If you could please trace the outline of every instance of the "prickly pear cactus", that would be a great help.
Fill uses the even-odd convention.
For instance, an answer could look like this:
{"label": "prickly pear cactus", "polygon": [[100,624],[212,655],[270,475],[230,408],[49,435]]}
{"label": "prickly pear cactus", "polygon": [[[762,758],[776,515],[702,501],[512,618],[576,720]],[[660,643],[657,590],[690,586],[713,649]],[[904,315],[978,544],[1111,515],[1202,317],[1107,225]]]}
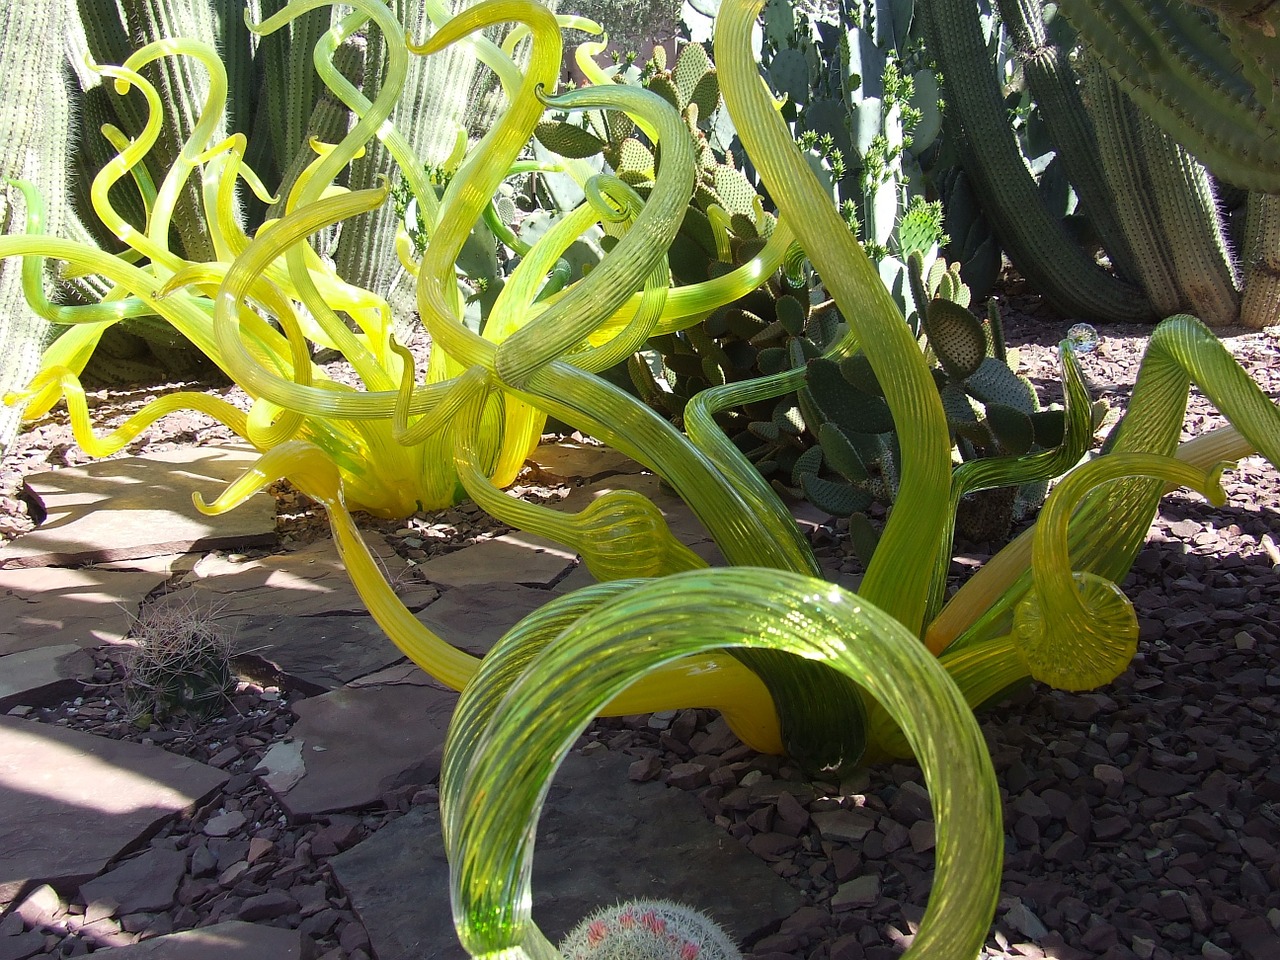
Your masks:
{"label": "prickly pear cactus", "polygon": [[938,83],[926,60],[918,34],[913,1],[891,4],[847,0],[839,18],[827,16],[821,6],[810,12],[783,2],[766,4],[762,58],[767,79],[783,102],[782,114],[791,124],[816,173],[830,182],[833,199],[879,269],[885,284],[906,312],[912,308],[904,261],[916,249],[929,256],[944,238],[941,215],[924,215],[928,182],[923,165],[933,162],[941,126]]}
{"label": "prickly pear cactus", "polygon": [[[1065,426],[1061,409],[1043,409],[1029,380],[1014,373],[1004,347],[998,308],[989,301],[987,318],[981,321],[969,311],[970,292],[961,279],[958,265],[937,260],[925,276],[922,256],[912,255],[908,265],[915,303],[924,305],[915,316],[935,364],[934,375],[960,459],[1018,455],[1059,446]],[[820,358],[809,362],[805,387],[799,394],[802,415],[820,443],[800,456],[792,470],[794,483],[812,503],[837,516],[866,510],[873,502],[891,503],[898,485],[898,448],[892,420],[880,386],[864,357],[857,355],[840,362]],[[1005,538],[1013,522],[1044,501],[1043,483],[974,493],[962,500],[957,519],[957,532],[974,542]]]}

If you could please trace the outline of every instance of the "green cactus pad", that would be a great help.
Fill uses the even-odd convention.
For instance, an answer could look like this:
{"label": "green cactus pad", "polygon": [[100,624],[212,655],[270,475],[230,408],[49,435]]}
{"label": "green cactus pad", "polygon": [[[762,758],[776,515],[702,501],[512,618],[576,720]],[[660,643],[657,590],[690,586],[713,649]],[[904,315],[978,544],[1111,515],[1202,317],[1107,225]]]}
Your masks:
{"label": "green cactus pad", "polygon": [[709,118],[720,104],[720,92],[718,76],[715,70],[711,69],[700,78],[691,93],[689,102],[697,107],[699,118]]}
{"label": "green cactus pad", "polygon": [[[679,91],[680,102],[679,108],[695,100],[694,92],[705,76],[714,69],[711,59],[701,44],[692,43],[684,46],[678,55],[671,73],[672,80]],[[703,115],[709,117],[709,111]]]}
{"label": "green cactus pad", "polygon": [[775,305],[778,321],[787,334],[797,337],[803,333],[807,317],[807,310],[795,296],[786,295],[778,298]]}
{"label": "green cactus pad", "polygon": [[962,306],[947,299],[936,299],[929,302],[921,317],[930,344],[942,365],[950,376],[963,380],[974,374],[986,358],[986,337],[978,320]]}
{"label": "green cactus pad", "polygon": [[806,498],[816,507],[834,516],[846,517],[869,506],[872,501],[870,494],[851,485],[829,480],[813,474],[803,474],[801,478],[801,487]]}
{"label": "green cactus pad", "polygon": [[770,421],[755,421],[748,424],[748,430],[754,436],[762,440],[769,441],[775,441],[779,439],[780,430],[777,424]]}
{"label": "green cactus pad", "polygon": [[647,86],[650,91],[660,96],[678,110],[682,110],[684,106],[688,101],[683,98],[679,89],[670,77],[664,74],[658,74],[649,79]]}
{"label": "green cactus pad", "polygon": [[784,48],[775,55],[768,68],[770,84],[777,93],[786,95],[792,103],[807,103],[811,79],[808,63],[803,53],[796,48]]}
{"label": "green cactus pad", "polygon": [[773,421],[782,433],[796,437],[802,435],[806,428],[805,422],[797,406],[789,398],[785,398],[774,408]]}
{"label": "green cactus pad", "polygon": [[819,426],[818,435],[820,447],[812,448],[821,450],[824,459],[828,465],[846,479],[855,483],[865,482],[869,477],[867,466],[853,443],[835,424],[828,422]]}
{"label": "green cactus pad", "polygon": [[939,387],[941,399],[946,417],[953,430],[963,423],[976,423],[978,419],[977,414],[969,397],[959,383],[954,381],[944,381]]}
{"label": "green cactus pad", "polygon": [[742,172],[730,167],[721,165],[714,168],[712,172],[712,181],[715,192],[721,199],[721,204],[730,215],[739,214],[749,217],[753,215],[757,194],[754,187]]}
{"label": "green cactus pad", "polygon": [[636,129],[636,123],[628,114],[622,111],[606,111],[605,116],[605,125],[609,140],[615,142],[623,140],[632,135]]}
{"label": "green cactus pad", "polygon": [[840,370],[843,377],[853,386],[857,389],[872,396],[883,397],[884,393],[882,388],[869,361],[864,354],[859,353],[840,361]]}
{"label": "green cactus pad", "polygon": [[[756,239],[758,235],[755,223],[751,217],[739,213],[735,213],[731,215],[730,230],[737,239]],[[750,254],[743,259],[748,259],[755,254]],[[746,252],[741,250],[740,255]]]}
{"label": "green cactus pad", "polygon": [[823,421],[834,423],[847,433],[885,433],[894,430],[893,419],[886,402],[881,398],[864,393],[854,388],[841,374],[839,365],[833,361],[821,358],[811,360],[807,366],[805,391]]}
{"label": "green cactus pad", "polygon": [[942,126],[942,112],[938,107],[940,92],[936,77],[933,71],[928,69],[916,72],[913,77],[913,84],[911,106],[920,112],[920,119],[911,131],[911,152],[918,156],[935,142]]}
{"label": "green cactus pad", "polygon": [[991,431],[1005,452],[1014,456],[1020,456],[1030,451],[1035,441],[1034,429],[1030,416],[1022,411],[997,403],[991,403],[986,406],[986,421]]}
{"label": "green cactus pad", "polygon": [[796,14],[792,3],[788,0],[766,0],[764,8],[764,21],[765,31],[771,41],[777,46],[783,46],[792,38],[796,31]]}
{"label": "green cactus pad", "polygon": [[1033,389],[1028,381],[1014,373],[1007,365],[993,358],[986,358],[974,373],[965,379],[965,388],[969,394],[985,404],[1004,404],[1029,415],[1037,410],[1037,402]]}
{"label": "green cactus pad", "polygon": [[616,169],[620,176],[628,172],[633,172],[651,177],[654,164],[654,157],[651,149],[632,136],[622,141],[619,152],[619,162]]}
{"label": "green cactus pad", "polygon": [[1046,449],[1056,448],[1062,444],[1065,434],[1065,411],[1061,409],[1040,410],[1029,417],[1033,429],[1035,444]]}
{"label": "green cactus pad", "polygon": [[544,121],[536,127],[534,133],[538,140],[551,151],[563,157],[574,159],[585,158],[601,153],[605,147],[604,142],[583,128],[563,121]]}
{"label": "green cactus pad", "polygon": [[817,474],[821,469],[824,458],[823,449],[819,446],[812,446],[796,457],[791,473],[793,486],[802,487],[802,477],[806,474]]}

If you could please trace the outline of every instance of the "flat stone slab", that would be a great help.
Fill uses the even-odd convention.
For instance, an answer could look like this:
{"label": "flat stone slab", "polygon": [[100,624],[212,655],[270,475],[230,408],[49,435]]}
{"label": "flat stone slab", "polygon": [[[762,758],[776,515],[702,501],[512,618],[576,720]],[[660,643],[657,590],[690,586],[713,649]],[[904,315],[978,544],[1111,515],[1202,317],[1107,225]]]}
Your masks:
{"label": "flat stone slab", "polygon": [[38,648],[71,644],[83,647],[122,642],[132,626],[130,616],[136,614],[144,598],[168,579],[163,573],[46,567],[30,569],[0,569],[0,656]]}
{"label": "flat stone slab", "polygon": [[440,598],[416,614],[417,618],[447,642],[477,656],[484,656],[501,637],[524,617],[546,604],[553,597],[548,591],[512,582],[495,582],[480,584],[468,584],[443,591]]}
{"label": "flat stone slab", "polygon": [[622,473],[641,473],[645,467],[611,447],[565,441],[548,444],[540,444],[532,453],[528,459],[534,462],[543,473],[552,475],[541,479],[545,482],[553,477],[568,480],[582,480],[587,482]]}
{"label": "flat stone slab", "polygon": [[310,960],[315,952],[298,931],[239,921],[231,921],[149,939],[136,944],[95,951],[94,955],[113,960]]}
{"label": "flat stone slab", "polygon": [[11,901],[30,881],[69,885],[81,884],[100,873],[107,862],[150,833],[161,820],[198,804],[228,778],[224,772],[154,747],[106,738],[33,721],[0,716],[0,901]]}
{"label": "flat stone slab", "polygon": [[109,915],[121,916],[137,912],[166,910],[173,905],[180,882],[186,870],[187,855],[184,851],[157,847],[146,850],[102,875],[80,886],[80,894],[89,908],[99,904]]}
{"label": "flat stone slab", "polygon": [[0,714],[19,704],[37,706],[54,703],[73,695],[80,689],[82,681],[91,679],[95,665],[92,658],[75,643],[20,652],[0,657]]}
{"label": "flat stone slab", "polygon": [[[187,604],[209,612],[214,619],[261,615],[263,611],[288,610],[293,617],[306,617],[338,613],[364,614],[368,610],[354,588],[332,540],[321,540],[291,552],[236,563],[218,554],[202,557],[186,580],[187,588],[157,599],[157,605]],[[438,591],[427,583],[407,578],[408,563],[384,543],[375,542],[369,546],[390,578],[401,580],[400,598],[411,611],[419,609],[438,597]]]}
{"label": "flat stone slab", "polygon": [[398,684],[390,686],[346,688],[296,702],[292,709],[300,717],[290,731],[293,740],[302,742],[301,762],[305,772],[290,789],[278,796],[291,817],[310,817],[371,805],[388,791],[408,783],[427,784],[437,779],[445,735],[459,695],[433,685]]}
{"label": "flat stone slab", "polygon": [[233,651],[238,655],[248,655],[267,662],[294,681],[304,694],[311,696],[335,689],[362,677],[378,672],[402,659],[403,655],[369,615],[235,617],[219,622],[233,637]]}
{"label": "flat stone slab", "polygon": [[[800,894],[739,843],[709,822],[697,801],[691,795],[656,782],[636,784],[627,779],[631,756],[606,752],[590,757],[570,754],[556,776],[539,825],[532,886],[534,919],[553,944],[594,908],[637,897],[663,897],[690,904],[709,913],[740,942],[751,942],[765,929],[792,914],[804,902]],[[447,868],[436,807],[414,807],[410,812],[330,861],[338,880],[364,922],[379,960],[467,960],[452,925]]]}
{"label": "flat stone slab", "polygon": [[546,586],[552,583],[564,574],[576,561],[575,553],[547,539],[521,532],[512,532],[427,561],[419,565],[418,569],[427,580],[438,584],[457,587],[477,584],[512,583]]}
{"label": "flat stone slab", "polygon": [[208,446],[153,453],[146,456],[118,458],[34,475],[25,479],[26,492],[37,500],[46,517],[38,527],[0,550],[0,566],[74,565],[188,552],[194,548],[239,547],[275,542],[275,502],[265,491],[220,517],[206,517],[193,506],[192,494],[199,491],[209,502],[258,459],[257,452],[246,446]]}

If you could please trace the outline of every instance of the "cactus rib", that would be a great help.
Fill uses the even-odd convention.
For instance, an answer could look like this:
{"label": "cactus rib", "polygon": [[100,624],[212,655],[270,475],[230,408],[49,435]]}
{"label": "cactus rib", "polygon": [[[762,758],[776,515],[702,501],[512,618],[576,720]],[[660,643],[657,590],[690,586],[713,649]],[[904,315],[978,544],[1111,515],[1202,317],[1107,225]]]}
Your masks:
{"label": "cactus rib", "polygon": [[945,93],[952,126],[957,127],[965,169],[970,172],[986,213],[991,217],[1012,261],[1057,307],[1070,314],[1107,321],[1144,321],[1152,319],[1151,306],[1135,287],[1107,274],[1070,240],[1060,222],[1051,217],[1020,154],[1008,124],[996,81],[989,70],[976,10],[967,0],[928,0],[923,4],[929,46],[948,82]]}

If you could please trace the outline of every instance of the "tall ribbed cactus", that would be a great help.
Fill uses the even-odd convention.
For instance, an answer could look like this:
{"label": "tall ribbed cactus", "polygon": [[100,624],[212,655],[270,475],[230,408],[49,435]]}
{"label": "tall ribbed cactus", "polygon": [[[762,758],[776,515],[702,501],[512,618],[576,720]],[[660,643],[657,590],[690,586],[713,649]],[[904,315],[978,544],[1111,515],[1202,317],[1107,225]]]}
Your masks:
{"label": "tall ribbed cactus", "polygon": [[[1016,48],[1022,74],[1057,158],[1119,277],[1139,287],[1159,317],[1190,311],[1215,328],[1240,323],[1255,327],[1275,322],[1265,264],[1280,259],[1280,229],[1265,215],[1257,215],[1244,263],[1238,262],[1226,238],[1224,217],[1214,178],[1186,147],[1164,131],[1123,90],[1090,49],[1074,50],[1080,39],[1061,19],[1053,23],[1045,0],[999,0],[1002,28]],[[1029,226],[1047,227],[1056,222],[1045,202],[1048,170],[1037,190],[1022,158],[1004,149],[1010,139],[999,89],[979,46],[979,6],[969,0],[928,0],[937,56],[952,90],[949,118],[965,131],[964,160],[987,214],[999,222],[1008,255],[1056,305],[1088,316],[1079,298],[1064,301],[1061,291],[1098,272],[1093,264],[1082,273],[1078,249]],[[1179,11],[1184,22],[1206,23],[1207,13]],[[1255,275],[1262,286],[1249,296],[1247,284]],[[1056,248],[1066,259],[1049,255]],[[1101,319],[1121,319],[1109,312]]]}
{"label": "tall ribbed cactus", "polygon": [[992,72],[980,26],[977,5],[971,0],[921,0],[929,47],[943,75],[949,136],[954,131],[966,171],[970,173],[975,191],[1014,265],[1060,310],[1086,319],[1142,321],[1153,319],[1152,307],[1138,288],[1104,272],[1067,233],[1061,221],[1050,214],[1020,152],[1008,120],[1001,90]]}
{"label": "tall ribbed cactus", "polygon": [[[135,90],[122,96],[88,64],[123,64],[135,50],[153,41],[181,37],[217,48],[227,70],[227,110],[209,130],[209,145],[235,132],[250,135],[248,164],[283,197],[314,154],[307,146],[311,137],[335,143],[352,124],[349,108],[325,89],[312,62],[314,48],[334,23],[337,9],[325,6],[302,13],[285,28],[262,38],[250,32],[244,20],[246,4],[214,0],[43,0],[20,5],[23,12],[6,16],[48,20],[56,7],[60,23],[39,35],[66,41],[66,62],[77,81],[70,90],[70,115],[58,68],[63,52],[61,41],[43,53],[41,63],[52,71],[49,77],[14,66],[5,77],[49,96],[41,107],[17,108],[9,116],[45,118],[58,133],[40,141],[52,149],[67,135],[77,144],[68,158],[58,157],[57,170],[70,169],[74,188],[68,196],[53,192],[36,176],[50,211],[48,219],[81,240],[114,251],[119,243],[94,215],[89,190],[98,172],[116,156],[117,149],[101,131],[114,126],[124,138],[136,137],[145,125],[148,107]],[[137,172],[156,182],[172,166],[204,110],[209,86],[208,69],[191,56],[162,56],[142,69],[161,97],[162,133]],[[168,325],[131,318],[112,330],[89,365],[95,375],[110,380],[137,379],[151,366],[183,373],[190,355]],[[395,269],[393,214],[389,205],[385,212],[352,224],[344,249],[344,276],[385,293]],[[198,263],[217,259],[206,227],[199,175],[186,179],[173,212],[174,254]],[[467,105],[468,72],[476,72],[475,58],[459,52],[453,60],[413,58],[414,83],[441,98],[451,91],[460,123]],[[395,122],[414,135],[413,146],[421,150],[431,136],[453,145],[453,129],[449,122],[428,127],[425,117],[440,118],[441,104],[424,102],[424,96],[404,96]],[[381,49],[369,52],[364,34],[335,51],[340,70],[358,86],[376,92],[386,60]],[[142,193],[128,177],[110,189],[111,203],[126,222],[141,230],[148,220]],[[107,291],[100,277],[78,277],[63,288],[71,301],[93,303]],[[249,234],[269,211],[246,190],[239,188],[237,219]],[[7,59],[39,49],[21,31],[11,31],[4,38]],[[284,8],[288,0],[250,0],[247,9],[256,23]],[[379,150],[355,176],[370,181],[391,169],[385,151]],[[425,19],[412,4],[399,0],[395,10],[420,36],[426,29]],[[5,140],[17,149],[20,137]]]}
{"label": "tall ribbed cactus", "polygon": [[[1128,237],[1120,223],[1115,210],[1117,192],[1108,178],[1097,146],[1093,120],[1081,96],[1078,73],[1071,61],[1071,46],[1060,42],[1047,28],[1041,0],[998,0],[1001,19],[1021,63],[1026,82],[1069,181],[1075,189],[1081,206],[1119,273],[1128,279],[1138,280],[1140,275]],[[1144,288],[1155,303],[1155,295],[1148,286]]]}
{"label": "tall ribbed cactus", "polygon": [[1280,192],[1280,86],[1280,8],[1273,5],[1217,2],[1218,16],[1176,0],[1062,0],[1057,4],[1122,88],[1165,130],[1220,177],[1239,186],[1271,193]]}
{"label": "tall ribbed cactus", "polygon": [[[443,164],[454,148],[459,130],[465,130],[472,106],[473,81],[481,71],[475,54],[461,45],[432,58],[416,57],[410,59],[409,72],[391,119],[422,161],[430,166]],[[347,281],[387,296],[392,293],[392,279],[401,268],[395,254],[396,213],[393,205],[388,204],[370,214],[344,224],[335,255],[337,270]],[[396,166],[388,151],[379,144],[371,144],[365,156],[351,164],[351,189],[373,187],[381,176],[392,176]],[[364,81],[365,95],[371,97],[382,85],[386,63],[385,41],[375,27],[368,30],[369,47]],[[426,35],[430,22],[420,3],[413,0],[391,0],[392,13],[414,38]],[[407,326],[416,314],[410,284],[400,288],[401,297],[391,296],[391,304],[397,313],[397,333],[407,339]],[[465,0],[450,5],[457,10],[472,4]],[[484,75],[492,83],[493,75],[485,69]]]}
{"label": "tall ribbed cactus", "polygon": [[1090,105],[1105,172],[1115,185],[1116,212],[1133,247],[1145,251],[1139,268],[1145,290],[1164,315],[1190,311],[1213,328],[1234,324],[1239,318],[1238,282],[1223,228],[1214,187],[1205,168],[1130,101],[1101,69],[1086,69]]}
{"label": "tall ribbed cactus", "polygon": [[1244,285],[1241,306],[1241,323],[1256,330],[1280,323],[1280,196],[1251,192],[1247,201],[1244,238],[1242,245],[1242,261]]}
{"label": "tall ribbed cactus", "polygon": [[[0,4],[0,116],[0,176],[36,182],[50,199],[51,227],[57,230],[65,225],[66,174],[69,158],[70,112],[60,68],[67,9],[61,2]],[[52,326],[29,308],[22,292],[22,261],[13,258],[0,264],[0,346],[6,359],[0,367],[0,394],[23,387],[39,367],[41,353],[54,332]],[[19,408],[0,406],[0,449],[8,446],[17,431]],[[5,230],[22,229],[25,213],[9,203],[18,192],[10,190],[4,197],[3,217]]]}

